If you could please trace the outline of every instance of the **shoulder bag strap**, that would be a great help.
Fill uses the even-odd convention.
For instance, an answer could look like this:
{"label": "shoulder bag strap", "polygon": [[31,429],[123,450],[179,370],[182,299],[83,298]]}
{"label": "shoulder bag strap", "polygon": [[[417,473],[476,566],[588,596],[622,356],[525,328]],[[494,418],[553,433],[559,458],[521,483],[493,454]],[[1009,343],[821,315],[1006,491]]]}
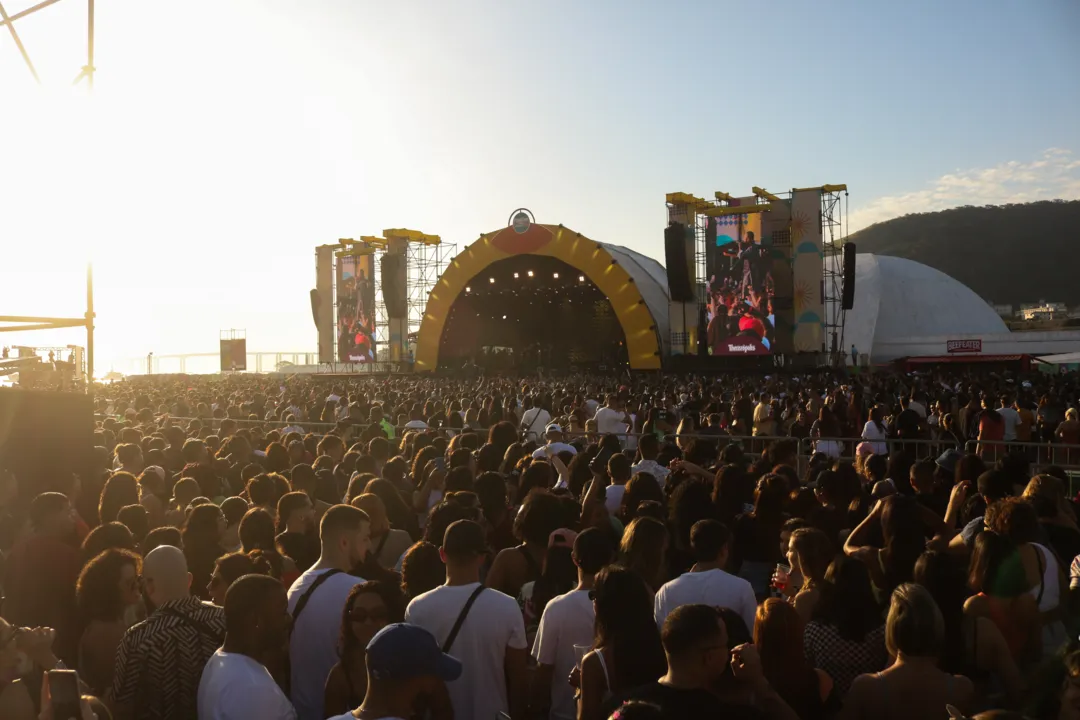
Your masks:
{"label": "shoulder bag strap", "polygon": [[222,634],[203,621],[172,608],[164,608],[160,611],[166,615],[177,618],[203,635],[218,642],[223,640]]}
{"label": "shoulder bag strap", "polygon": [[470,596],[461,611],[445,642],[442,647],[442,653],[448,653],[460,631],[463,624],[472,606],[476,600],[486,587],[481,584]]}
{"label": "shoulder bag strap", "polygon": [[331,569],[319,576],[303,594],[298,601],[292,613],[292,621],[295,624],[313,594],[321,585],[325,581],[337,574],[344,572],[337,568]]}

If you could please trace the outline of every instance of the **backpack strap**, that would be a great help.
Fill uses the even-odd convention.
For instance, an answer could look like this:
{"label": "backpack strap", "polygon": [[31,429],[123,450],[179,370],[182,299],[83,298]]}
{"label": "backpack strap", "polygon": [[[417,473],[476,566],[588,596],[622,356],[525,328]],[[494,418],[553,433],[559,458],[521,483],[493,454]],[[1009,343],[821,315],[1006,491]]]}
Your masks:
{"label": "backpack strap", "polygon": [[342,570],[334,568],[327,571],[318,577],[299,599],[292,613],[292,621],[295,624],[308,603],[313,594],[325,581],[334,576],[343,572]]}
{"label": "backpack strap", "polygon": [[463,607],[442,647],[442,653],[448,653],[460,631],[462,626],[474,603],[485,588],[482,584],[474,590]]}

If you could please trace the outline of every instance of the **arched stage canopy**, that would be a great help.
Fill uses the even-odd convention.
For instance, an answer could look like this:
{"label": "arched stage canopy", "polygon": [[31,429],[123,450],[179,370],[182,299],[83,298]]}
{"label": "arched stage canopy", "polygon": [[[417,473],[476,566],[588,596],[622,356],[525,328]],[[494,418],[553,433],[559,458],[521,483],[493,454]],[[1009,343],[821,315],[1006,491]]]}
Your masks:
{"label": "arched stage canopy", "polygon": [[604,294],[611,304],[625,337],[630,368],[636,370],[661,369],[661,339],[669,337],[668,314],[669,297],[665,270],[659,263],[627,248],[598,242],[564,227],[533,223],[524,228],[507,227],[483,235],[454,257],[430,294],[420,328],[413,369],[421,373],[438,369],[441,339],[451,307],[468,285],[494,263],[519,255],[547,256],[561,260],[579,271]]}

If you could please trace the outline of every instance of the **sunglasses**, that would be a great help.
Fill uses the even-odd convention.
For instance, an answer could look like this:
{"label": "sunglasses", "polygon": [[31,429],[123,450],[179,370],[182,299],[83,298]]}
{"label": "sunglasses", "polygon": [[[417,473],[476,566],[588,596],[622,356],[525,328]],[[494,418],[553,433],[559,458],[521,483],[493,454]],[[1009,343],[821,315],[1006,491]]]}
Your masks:
{"label": "sunglasses", "polygon": [[354,608],[349,614],[349,618],[350,622],[363,623],[370,621],[378,623],[387,621],[388,617],[388,612],[384,609],[377,609],[369,611],[363,608]]}

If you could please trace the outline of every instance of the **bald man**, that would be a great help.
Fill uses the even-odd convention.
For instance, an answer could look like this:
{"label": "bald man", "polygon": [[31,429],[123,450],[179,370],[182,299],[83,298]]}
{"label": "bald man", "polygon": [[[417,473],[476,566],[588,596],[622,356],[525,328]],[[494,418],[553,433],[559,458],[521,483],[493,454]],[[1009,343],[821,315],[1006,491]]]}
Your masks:
{"label": "bald man", "polygon": [[201,601],[190,593],[191,578],[183,552],[173,546],[160,546],[146,555],[143,568],[144,593],[153,612],[147,619],[128,630],[117,652],[113,689],[106,697],[116,720],[177,720],[196,716],[198,686],[204,665],[224,640],[225,618],[222,608]]}

